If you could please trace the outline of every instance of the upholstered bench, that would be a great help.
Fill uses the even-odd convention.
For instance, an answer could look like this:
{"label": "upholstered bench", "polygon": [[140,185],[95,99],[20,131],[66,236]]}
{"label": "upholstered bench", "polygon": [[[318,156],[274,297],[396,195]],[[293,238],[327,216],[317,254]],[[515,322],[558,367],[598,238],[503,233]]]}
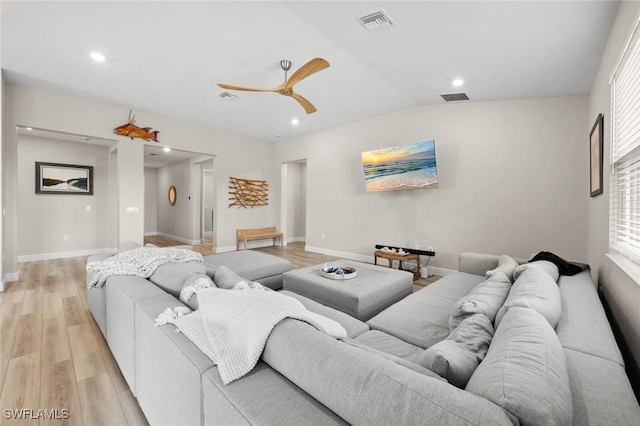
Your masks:
{"label": "upholstered bench", "polygon": [[203,262],[207,269],[207,274],[213,277],[216,269],[221,266],[226,266],[242,277],[253,281],[257,281],[261,284],[276,290],[282,288],[282,274],[287,271],[291,270],[291,264],[288,260],[275,256],[250,250],[244,251],[236,251],[211,255],[203,257]]}
{"label": "upholstered bench", "polygon": [[345,266],[351,266],[357,268],[357,277],[346,280],[334,280],[323,277],[320,272],[323,265],[312,266],[283,273],[283,285],[284,289],[306,297],[320,303],[348,314],[362,321],[366,321],[388,307],[412,293],[413,275],[408,272],[347,260],[336,261]]}

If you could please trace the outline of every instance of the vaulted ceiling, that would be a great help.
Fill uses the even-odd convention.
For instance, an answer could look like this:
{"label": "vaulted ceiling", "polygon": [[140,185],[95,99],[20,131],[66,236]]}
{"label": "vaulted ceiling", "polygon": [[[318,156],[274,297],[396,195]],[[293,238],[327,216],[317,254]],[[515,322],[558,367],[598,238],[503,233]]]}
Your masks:
{"label": "vaulted ceiling", "polygon": [[[463,91],[474,101],[588,94],[618,7],[617,1],[579,1],[319,2],[308,1],[262,2],[102,2],[96,1],[74,2],[9,2],[1,1],[1,64],[10,82],[51,89],[121,105],[125,109],[144,110],[268,141],[288,138],[399,109],[426,104],[444,103],[441,94]],[[295,89],[319,109],[309,116],[294,100],[271,93],[236,92],[238,99],[221,99],[217,82],[269,88],[282,83],[284,75],[279,63],[282,58],[293,61],[292,72],[313,57],[325,57],[332,66],[300,82]],[[370,32],[355,18],[383,8],[396,23],[391,28]],[[88,56],[91,51],[101,52],[107,60],[98,64]],[[455,77],[466,81],[459,89],[450,84]],[[292,117],[300,119],[297,127],[291,124]]]}

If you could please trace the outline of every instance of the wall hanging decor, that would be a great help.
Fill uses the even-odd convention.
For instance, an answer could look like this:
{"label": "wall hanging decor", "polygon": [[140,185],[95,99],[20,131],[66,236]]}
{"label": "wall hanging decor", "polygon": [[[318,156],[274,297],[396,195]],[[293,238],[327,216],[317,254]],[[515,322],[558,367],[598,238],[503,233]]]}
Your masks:
{"label": "wall hanging decor", "polygon": [[119,135],[129,137],[133,140],[135,138],[141,138],[148,141],[152,140],[158,143],[158,139],[157,139],[159,131],[151,131],[152,127],[147,127],[141,128],[135,125],[135,116],[132,117],[132,112],[130,109],[129,116],[129,122],[126,124],[117,127],[113,129],[113,132]]}
{"label": "wall hanging decor", "polygon": [[87,166],[53,163],[39,162],[35,162],[35,178],[36,186],[35,190],[36,194],[65,194],[88,195],[93,195],[93,166]]}
{"label": "wall hanging decor", "polygon": [[229,198],[230,202],[229,207],[235,206],[247,208],[247,207],[262,206],[268,205],[268,181],[245,179],[230,177],[229,180]]}
{"label": "wall hanging decor", "polygon": [[170,186],[168,192],[168,199],[169,203],[171,206],[175,205],[177,198],[177,191],[175,186]]}
{"label": "wall hanging decor", "polygon": [[594,197],[603,193],[603,137],[604,133],[603,126],[603,115],[599,114],[590,132],[590,196]]}

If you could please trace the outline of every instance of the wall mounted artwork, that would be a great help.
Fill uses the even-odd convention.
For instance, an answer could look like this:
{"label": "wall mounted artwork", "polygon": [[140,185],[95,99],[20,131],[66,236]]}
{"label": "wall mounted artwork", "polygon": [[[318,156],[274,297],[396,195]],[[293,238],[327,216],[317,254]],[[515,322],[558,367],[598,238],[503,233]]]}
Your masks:
{"label": "wall mounted artwork", "polygon": [[36,194],[64,194],[87,195],[93,195],[93,167],[76,165],[53,163],[35,162],[35,178],[36,186],[35,190]]}
{"label": "wall mounted artwork", "polygon": [[244,208],[258,206],[264,206],[268,205],[268,181],[245,179],[230,177],[229,180],[229,198],[230,202],[229,207],[235,206]]}
{"label": "wall mounted artwork", "polygon": [[603,115],[599,114],[590,132],[590,196],[594,197],[603,193],[603,138],[604,134],[603,123]]}
{"label": "wall mounted artwork", "polygon": [[117,127],[113,129],[113,133],[123,136],[129,137],[133,140],[135,138],[141,138],[147,141],[153,141],[158,142],[158,135],[159,131],[152,131],[150,127],[141,128],[135,125],[135,116],[132,117],[132,112],[130,109],[129,116],[129,121],[125,124]]}

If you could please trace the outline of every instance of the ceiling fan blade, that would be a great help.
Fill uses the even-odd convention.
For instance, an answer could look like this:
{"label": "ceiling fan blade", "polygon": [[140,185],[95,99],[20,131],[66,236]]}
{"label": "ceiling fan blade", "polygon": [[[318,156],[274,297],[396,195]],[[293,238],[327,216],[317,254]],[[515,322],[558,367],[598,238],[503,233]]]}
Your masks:
{"label": "ceiling fan blade", "polygon": [[262,92],[272,92],[277,91],[274,89],[265,89],[253,88],[241,86],[232,85],[223,83],[218,83],[217,85],[221,88],[229,90],[241,91]]}
{"label": "ceiling fan blade", "polygon": [[330,66],[329,62],[322,58],[316,58],[311,60],[298,69],[287,81],[283,86],[286,88],[290,88],[305,78]]}
{"label": "ceiling fan blade", "polygon": [[309,114],[316,112],[317,110],[314,105],[310,103],[307,99],[296,93],[292,93],[290,96],[297,100],[301,106],[305,109],[306,113]]}

